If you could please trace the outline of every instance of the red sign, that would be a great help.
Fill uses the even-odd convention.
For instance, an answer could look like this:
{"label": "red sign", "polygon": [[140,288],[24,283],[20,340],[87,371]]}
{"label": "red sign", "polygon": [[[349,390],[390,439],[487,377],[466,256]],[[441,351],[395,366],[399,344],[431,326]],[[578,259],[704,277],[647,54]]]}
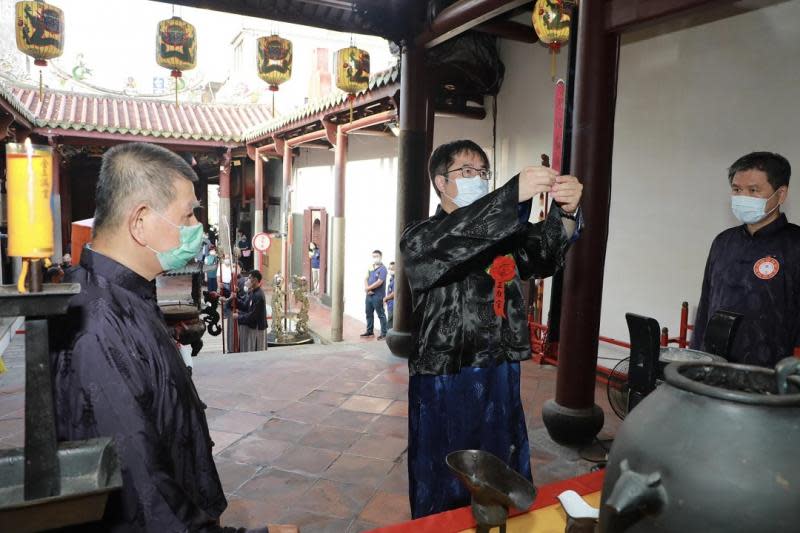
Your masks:
{"label": "red sign", "polygon": [[252,242],[253,248],[260,252],[266,252],[269,248],[271,244],[271,240],[268,234],[263,232],[257,234],[253,236]]}

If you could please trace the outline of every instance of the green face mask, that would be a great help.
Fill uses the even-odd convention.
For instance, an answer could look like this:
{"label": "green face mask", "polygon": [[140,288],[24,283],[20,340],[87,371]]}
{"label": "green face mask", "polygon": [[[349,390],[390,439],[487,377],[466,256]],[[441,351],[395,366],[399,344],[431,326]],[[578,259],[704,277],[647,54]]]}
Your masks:
{"label": "green face mask", "polygon": [[203,241],[203,224],[198,224],[190,226],[177,225],[173,223],[157,211],[154,210],[158,215],[171,225],[179,229],[180,239],[180,243],[178,246],[162,252],[157,251],[149,246],[146,247],[154,252],[162,267],[166,271],[179,269],[183,267],[197,256],[202,247]]}

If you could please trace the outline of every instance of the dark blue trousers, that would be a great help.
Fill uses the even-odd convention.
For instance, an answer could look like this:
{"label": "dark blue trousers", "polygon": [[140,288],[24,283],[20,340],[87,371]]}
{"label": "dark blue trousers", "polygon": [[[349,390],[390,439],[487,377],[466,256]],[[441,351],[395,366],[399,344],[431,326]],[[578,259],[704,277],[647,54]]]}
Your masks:
{"label": "dark blue trousers", "polygon": [[383,305],[383,298],[378,294],[366,295],[365,308],[366,306],[367,333],[372,334],[374,330],[374,313],[377,313],[380,323],[382,336],[386,336],[387,330],[386,317]]}

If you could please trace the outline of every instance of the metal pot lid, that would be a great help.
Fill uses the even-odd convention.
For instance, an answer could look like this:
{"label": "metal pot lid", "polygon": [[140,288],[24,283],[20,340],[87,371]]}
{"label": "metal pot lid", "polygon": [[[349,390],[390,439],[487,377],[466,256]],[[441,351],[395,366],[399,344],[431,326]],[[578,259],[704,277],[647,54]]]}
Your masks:
{"label": "metal pot lid", "polygon": [[724,358],[704,352],[685,348],[671,347],[661,347],[658,361],[665,363],[680,362],[703,362],[707,363],[716,362],[725,362]]}
{"label": "metal pot lid", "polygon": [[800,407],[800,376],[794,375],[786,379],[790,389],[787,394],[778,394],[775,369],[723,362],[704,363],[700,362],[677,362],[668,365],[664,372],[666,382],[670,385],[686,391],[714,398],[748,404],[777,407]]}

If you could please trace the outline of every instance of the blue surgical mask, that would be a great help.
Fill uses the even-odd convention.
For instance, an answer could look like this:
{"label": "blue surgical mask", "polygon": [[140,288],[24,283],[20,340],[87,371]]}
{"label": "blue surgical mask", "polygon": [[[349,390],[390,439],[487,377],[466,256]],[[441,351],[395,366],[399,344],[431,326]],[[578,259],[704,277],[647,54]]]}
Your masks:
{"label": "blue surgical mask", "polygon": [[147,245],[147,248],[154,252],[162,267],[166,271],[182,268],[197,256],[202,247],[203,241],[203,224],[198,224],[190,226],[176,225],[159,212],[154,210],[154,212],[171,225],[179,229],[180,239],[179,245],[166,251],[160,252]]}
{"label": "blue surgical mask", "polygon": [[471,204],[477,200],[488,194],[488,181],[477,176],[470,178],[460,178],[455,181],[458,192],[455,198],[451,197],[445,193],[442,193],[459,207],[465,207]]}
{"label": "blue surgical mask", "polygon": [[779,204],[774,208],[768,212],[765,211],[767,203],[778,191],[776,191],[770,197],[765,199],[756,197],[740,195],[735,195],[731,197],[731,205],[733,213],[738,220],[745,224],[756,224],[761,221],[779,207]]}

